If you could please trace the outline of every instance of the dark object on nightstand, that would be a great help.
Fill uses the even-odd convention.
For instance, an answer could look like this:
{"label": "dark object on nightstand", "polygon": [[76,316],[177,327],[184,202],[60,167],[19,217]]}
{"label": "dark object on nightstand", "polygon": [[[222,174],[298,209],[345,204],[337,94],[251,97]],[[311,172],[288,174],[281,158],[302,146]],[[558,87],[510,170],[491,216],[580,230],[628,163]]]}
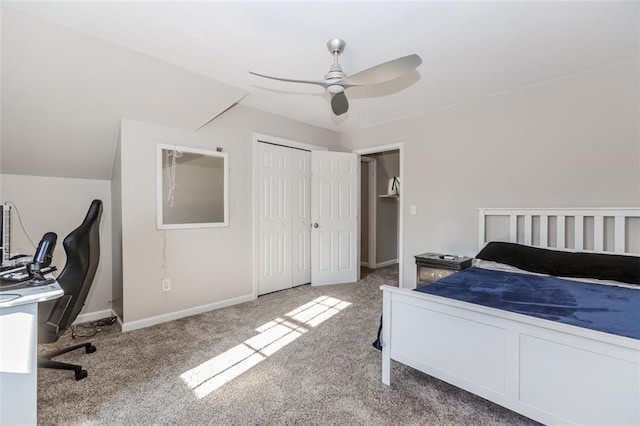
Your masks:
{"label": "dark object on nightstand", "polygon": [[456,272],[466,269],[471,266],[472,258],[463,256],[450,255],[437,253],[426,253],[415,256],[417,268],[417,287],[425,284],[429,284],[441,278],[443,278]]}

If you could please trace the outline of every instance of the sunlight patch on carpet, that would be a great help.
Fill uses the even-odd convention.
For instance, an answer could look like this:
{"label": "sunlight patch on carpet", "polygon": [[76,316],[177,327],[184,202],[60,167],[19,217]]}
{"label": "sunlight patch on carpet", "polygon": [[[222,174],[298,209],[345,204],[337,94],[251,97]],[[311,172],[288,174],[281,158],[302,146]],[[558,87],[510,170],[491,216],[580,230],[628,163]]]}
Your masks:
{"label": "sunlight patch on carpet", "polygon": [[301,336],[311,328],[315,327],[340,312],[351,304],[333,297],[321,296],[283,315],[288,319],[277,318],[257,328],[257,335],[248,339],[242,343],[184,373],[180,376],[198,398],[202,398],[237,377]]}

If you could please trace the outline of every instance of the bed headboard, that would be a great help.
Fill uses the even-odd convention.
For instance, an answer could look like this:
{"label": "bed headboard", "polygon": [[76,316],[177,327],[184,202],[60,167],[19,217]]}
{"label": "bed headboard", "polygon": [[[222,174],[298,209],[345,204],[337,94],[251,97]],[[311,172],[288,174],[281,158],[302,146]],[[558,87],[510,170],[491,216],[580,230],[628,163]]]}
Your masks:
{"label": "bed headboard", "polygon": [[630,208],[479,208],[479,249],[483,248],[488,241],[505,241],[546,248],[561,250],[582,251],[640,256],[640,207]]}

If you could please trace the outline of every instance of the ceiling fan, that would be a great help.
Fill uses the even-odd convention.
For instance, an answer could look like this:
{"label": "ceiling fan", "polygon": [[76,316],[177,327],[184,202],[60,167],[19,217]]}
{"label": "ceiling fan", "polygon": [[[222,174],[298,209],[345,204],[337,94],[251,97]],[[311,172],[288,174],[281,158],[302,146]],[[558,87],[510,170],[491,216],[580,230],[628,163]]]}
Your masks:
{"label": "ceiling fan", "polygon": [[325,76],[323,81],[300,80],[275,77],[252,72],[250,74],[265,78],[282,81],[296,83],[313,84],[325,88],[331,95],[331,105],[333,113],[338,116],[347,112],[349,107],[348,101],[344,91],[350,87],[372,85],[383,83],[396,79],[418,67],[422,63],[422,59],[417,54],[413,54],[395,59],[372,67],[352,75],[348,76],[343,72],[338,60],[339,55],[345,50],[346,42],[340,39],[332,39],[327,42],[327,47],[334,58],[334,62]]}

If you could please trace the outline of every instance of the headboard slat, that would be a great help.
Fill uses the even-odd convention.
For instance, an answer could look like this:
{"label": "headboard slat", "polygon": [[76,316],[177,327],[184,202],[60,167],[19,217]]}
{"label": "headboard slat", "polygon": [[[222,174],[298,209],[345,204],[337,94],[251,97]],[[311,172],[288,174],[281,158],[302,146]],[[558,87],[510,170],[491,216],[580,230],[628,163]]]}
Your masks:
{"label": "headboard slat", "polygon": [[[478,209],[479,211],[478,220],[479,218],[479,236],[480,234],[482,240],[486,239],[485,238],[486,232],[486,222],[484,209]],[[480,245],[483,247],[484,245],[485,244]]]}
{"label": "headboard slat", "polygon": [[604,252],[604,243],[605,239],[604,230],[604,216],[594,216],[594,251],[599,252]]}
{"label": "headboard slat", "polygon": [[557,218],[556,228],[557,230],[556,247],[562,249],[566,248],[565,237],[565,228],[566,218],[562,215],[558,215]]}
{"label": "headboard slat", "polygon": [[525,215],[524,218],[524,242],[527,246],[532,244],[532,216],[530,215]]}
{"label": "headboard slat", "polygon": [[574,216],[574,250],[584,250],[584,216]]}
{"label": "headboard slat", "polygon": [[625,237],[626,237],[625,230],[625,216],[615,216],[614,225],[614,233],[615,237],[614,238],[615,243],[614,244],[614,248],[615,252],[620,254],[624,253],[626,248],[626,244]]}
{"label": "headboard slat", "polygon": [[510,215],[510,230],[509,232],[510,242],[517,243],[517,215]]}
{"label": "headboard slat", "polygon": [[548,216],[546,215],[541,215],[540,218],[540,246],[544,248],[548,248]]}

